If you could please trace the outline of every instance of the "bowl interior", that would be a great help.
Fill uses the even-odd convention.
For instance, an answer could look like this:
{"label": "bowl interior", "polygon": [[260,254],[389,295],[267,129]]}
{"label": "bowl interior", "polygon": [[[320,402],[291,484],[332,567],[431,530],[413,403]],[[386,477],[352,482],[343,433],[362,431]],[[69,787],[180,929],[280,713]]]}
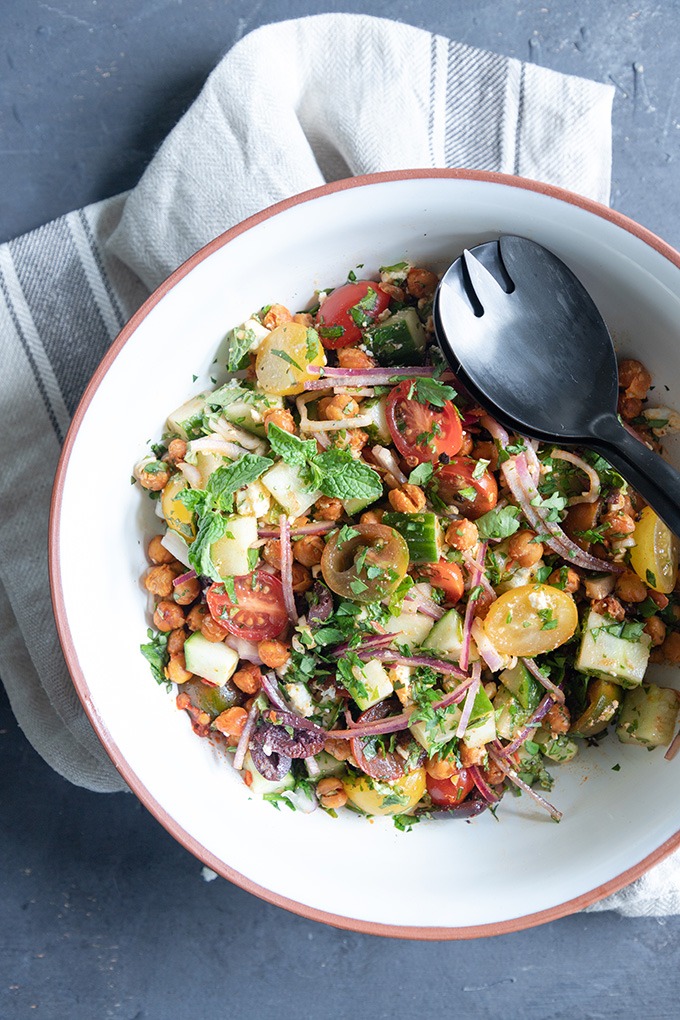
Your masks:
{"label": "bowl interior", "polygon": [[507,232],[524,234],[548,246],[566,261],[589,288],[623,352],[638,355],[652,372],[661,403],[680,407],[680,365],[676,329],[680,318],[680,269],[642,238],[613,221],[552,194],[488,180],[425,177],[378,181],[336,190],[292,205],[236,234],[193,267],[145,315],[100,378],[76,432],[64,470],[60,513],[55,523],[59,563],[57,598],[76,685],[109,751],[135,789],[177,836],[221,873],[253,883],[306,909],[336,915],[337,922],[461,929],[482,925],[516,926],[525,915],[553,909],[616,879],[674,836],[680,825],[676,794],[680,762],[665,763],[662,749],[648,753],[608,739],[581,754],[572,764],[553,768],[556,784],[550,797],[565,813],[556,826],[525,798],[505,797],[496,820],[489,812],[470,822],[423,822],[407,834],[397,832],[389,820],[368,821],[350,814],[335,820],[320,811],[306,817],[248,797],[247,789],[208,741],[197,739],[165,689],[156,686],[137,648],[145,638],[147,599],[139,580],[145,569],[144,541],[156,532],[153,503],[129,484],[132,466],[161,433],[167,413],[225,373],[215,355],[227,330],[265,303],[281,302],[296,310],[306,307],[316,288],[335,284],[359,266],[367,274],[403,258],[443,270],[465,247]]}

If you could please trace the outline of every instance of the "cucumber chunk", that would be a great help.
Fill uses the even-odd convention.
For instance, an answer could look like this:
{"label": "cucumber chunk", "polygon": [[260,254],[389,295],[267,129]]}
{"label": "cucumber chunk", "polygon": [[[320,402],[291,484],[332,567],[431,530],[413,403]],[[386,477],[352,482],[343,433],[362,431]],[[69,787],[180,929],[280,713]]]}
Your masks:
{"label": "cucumber chunk", "polygon": [[203,422],[203,417],[206,406],[206,400],[207,394],[203,393],[192,398],[179,407],[168,416],[166,424],[166,429],[168,433],[188,441],[204,435]]}
{"label": "cucumber chunk", "polygon": [[616,731],[618,737],[621,742],[641,745],[650,748],[668,744],[673,739],[680,702],[675,690],[654,685],[643,685],[625,693]]}
{"label": "cucumber chunk", "polygon": [[309,487],[303,479],[301,468],[292,466],[280,461],[267,471],[260,479],[265,488],[288,515],[294,517],[302,516],[322,495],[321,491]]}
{"label": "cucumber chunk", "polygon": [[[462,705],[451,705],[442,713],[438,722],[434,725],[423,720],[419,720],[410,724],[409,729],[418,743],[430,753],[438,746],[455,738],[462,711]],[[484,689],[480,687],[475,698],[467,728],[461,740],[468,748],[479,747],[496,738],[497,733],[494,715],[494,708]]]}
{"label": "cucumber chunk", "polygon": [[544,728],[539,728],[533,738],[534,742],[539,745],[543,754],[548,758],[556,763],[563,763],[571,760],[578,754],[578,747],[577,743],[565,734],[554,735],[548,730]]}
{"label": "cucumber chunk", "polygon": [[414,613],[402,612],[390,618],[386,625],[386,629],[389,633],[400,634],[395,640],[400,645],[408,645],[415,647],[422,645],[434,627],[434,621],[422,613]]}
{"label": "cucumber chunk", "polygon": [[236,671],[239,660],[238,654],[223,642],[210,642],[199,631],[195,631],[185,642],[184,651],[187,670],[221,687],[227,682]]}
{"label": "cucumber chunk", "polygon": [[265,437],[264,416],[269,409],[284,407],[283,398],[251,389],[237,382],[230,382],[206,396],[206,403],[212,408],[219,408],[216,417],[222,416],[229,422],[261,437]]}
{"label": "cucumber chunk", "polygon": [[387,395],[370,398],[361,403],[361,414],[371,417],[371,424],[364,426],[371,442],[383,445],[391,445],[392,439],[387,422],[386,411]]}
{"label": "cucumber chunk", "polygon": [[431,512],[411,513],[389,512],[384,515],[383,520],[384,524],[395,529],[406,540],[409,550],[409,556],[411,563],[437,563],[442,556],[442,544],[441,527],[437,515]]}
{"label": "cucumber chunk", "polygon": [[226,521],[226,530],[224,535],[213,543],[210,548],[210,556],[221,578],[249,575],[251,569],[248,553],[252,544],[257,541],[257,518],[252,516],[231,515]]}
{"label": "cucumber chunk", "polygon": [[383,700],[393,693],[393,686],[385,669],[378,660],[372,660],[361,665],[357,665],[352,668],[353,680],[343,677],[343,684],[359,708],[363,711]]}
{"label": "cucumber chunk", "polygon": [[637,687],[642,681],[648,664],[651,640],[649,636],[643,633],[635,640],[628,640],[619,635],[624,632],[625,624],[617,624],[607,616],[602,616],[591,610],[588,616],[575,666],[578,671],[591,675],[613,679],[622,686],[628,688]]}
{"label": "cucumber chunk", "polygon": [[463,633],[463,620],[456,609],[449,609],[443,617],[434,624],[427,638],[423,643],[423,648],[429,649],[447,659],[454,661],[458,661],[462,649]]}
{"label": "cucumber chunk", "polygon": [[518,662],[514,667],[502,671],[499,675],[499,679],[509,690],[523,708],[533,711],[538,705],[541,699],[543,688],[527,669],[522,662]]}
{"label": "cucumber chunk", "polygon": [[425,331],[415,308],[410,307],[397,312],[369,331],[366,342],[377,361],[383,366],[418,365],[422,363],[426,344]]}
{"label": "cucumber chunk", "polygon": [[603,732],[616,713],[622,701],[623,691],[621,686],[609,680],[598,677],[589,682],[587,693],[588,704],[584,711],[571,725],[569,733],[581,737],[591,737]]}
{"label": "cucumber chunk", "polygon": [[344,761],[340,761],[325,751],[322,751],[313,757],[318,768],[319,772],[309,779],[313,782],[317,782],[324,778],[343,775],[346,770],[346,765]]}
{"label": "cucumber chunk", "polygon": [[505,740],[512,740],[517,737],[532,715],[533,709],[524,708],[506,686],[500,688],[494,699],[495,722],[497,734]]}

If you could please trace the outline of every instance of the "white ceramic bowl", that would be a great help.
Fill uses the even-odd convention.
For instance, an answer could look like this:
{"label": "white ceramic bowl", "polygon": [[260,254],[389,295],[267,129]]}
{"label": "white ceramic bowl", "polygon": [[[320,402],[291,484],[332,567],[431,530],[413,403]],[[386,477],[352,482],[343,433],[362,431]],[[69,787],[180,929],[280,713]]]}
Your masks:
{"label": "white ceramic bowl", "polygon": [[[169,831],[215,871],[268,900],[315,919],[358,930],[406,937],[443,938],[494,934],[544,922],[577,909],[625,885],[680,844],[680,759],[666,763],[661,748],[649,753],[609,739],[555,770],[556,782],[551,798],[565,813],[556,826],[525,797],[505,796],[496,821],[488,812],[470,822],[423,822],[407,835],[396,831],[390,820],[369,821],[348,813],[335,821],[320,810],[310,816],[280,810],[248,796],[247,789],[206,740],[197,739],[171,697],[154,683],[138,650],[147,626],[147,600],[139,579],[145,568],[144,539],[156,531],[151,505],[129,481],[131,469],[150,438],[160,435],[167,412],[207,385],[216,351],[227,330],[267,301],[303,308],[317,286],[333,284],[360,263],[368,273],[402,258],[443,269],[465,247],[509,231],[537,239],[563,257],[590,290],[624,353],[637,354],[651,370],[666,403],[680,407],[680,359],[677,342],[680,313],[680,254],[625,217],[566,192],[516,178],[461,171],[411,171],[340,182],[281,203],[224,234],[190,259],[152,296],[121,333],[89,386],[67,438],[55,485],[50,550],[55,611],[64,650],[78,693],[105,747],[130,787]],[[116,613],[113,637],[101,626],[101,601],[92,592],[92,564]],[[106,459],[107,497],[94,500],[90,480],[102,457]]]}

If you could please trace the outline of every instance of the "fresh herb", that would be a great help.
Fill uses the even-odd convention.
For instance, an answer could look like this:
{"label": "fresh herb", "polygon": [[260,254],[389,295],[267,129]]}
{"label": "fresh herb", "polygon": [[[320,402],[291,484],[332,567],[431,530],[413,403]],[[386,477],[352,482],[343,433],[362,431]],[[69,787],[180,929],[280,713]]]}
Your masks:
{"label": "fresh herb", "polygon": [[442,409],[447,401],[452,401],[457,395],[456,391],[450,386],[443,383],[436,379],[429,377],[417,377],[414,383],[413,394],[418,402],[425,404],[429,404]]}
{"label": "fresh herb", "polygon": [[347,311],[354,324],[361,329],[365,328],[372,322],[377,304],[378,298],[377,290],[369,287],[365,295],[353,306]]}
{"label": "fresh herb", "polygon": [[517,507],[509,505],[501,508],[494,508],[477,519],[476,523],[480,539],[484,540],[491,539],[504,539],[514,534],[520,527],[519,517],[521,512]]}
{"label": "fresh herb", "polygon": [[398,831],[409,833],[411,831],[414,825],[420,821],[420,817],[416,815],[396,814],[392,816],[393,824]]}
{"label": "fresh herb", "polygon": [[296,810],[295,806],[290,799],[281,793],[275,792],[263,794],[262,799],[270,803],[278,810],[280,810],[280,805],[283,803],[290,809],[294,811]]}
{"label": "fresh herb", "polygon": [[241,368],[251,347],[255,342],[257,338],[255,333],[252,329],[241,326],[232,330],[228,335],[228,346],[227,367],[228,371],[235,371]]}
{"label": "fresh herb", "polygon": [[272,349],[271,354],[277,357],[296,368],[298,371],[302,372],[303,370],[299,364],[284,350],[280,349]]}
{"label": "fresh herb", "polygon": [[345,329],[342,325],[326,326],[320,325],[318,328],[318,335],[324,339],[338,339],[343,336]]}
{"label": "fresh herb", "polygon": [[616,772],[620,771],[621,767],[619,763],[617,763],[611,767],[611,770]]}
{"label": "fresh herb", "polygon": [[285,431],[275,424],[270,423],[267,430],[267,436],[274,454],[281,457],[289,466],[300,467],[306,466],[307,462],[315,457],[317,452],[317,444],[314,439],[306,440],[301,439]]}
{"label": "fresh herb", "polygon": [[646,579],[647,583],[650,587],[655,588],[657,583],[655,574],[648,568],[646,571]]}
{"label": "fresh herb", "polygon": [[411,472],[408,480],[410,484],[422,486],[426,485],[432,477],[433,473],[433,465],[430,461],[425,461],[414,468]]}
{"label": "fresh herb", "polygon": [[383,491],[382,482],[377,472],[362,460],[356,460],[349,450],[331,449],[318,454],[316,440],[302,440],[271,424],[267,434],[274,453],[282,458],[288,465],[304,468],[307,475],[306,481],[328,497],[343,499],[355,498],[373,500],[379,498]]}
{"label": "fresh herb", "polygon": [[165,668],[169,661],[169,654],[167,650],[168,634],[149,629],[147,631],[148,643],[140,645],[140,651],[147,660],[154,678],[158,684],[166,684],[168,690],[172,690],[172,684],[165,675]]}
{"label": "fresh herb", "polygon": [[473,480],[478,480],[483,477],[484,474],[489,465],[490,461],[480,458],[477,462],[471,476]]}

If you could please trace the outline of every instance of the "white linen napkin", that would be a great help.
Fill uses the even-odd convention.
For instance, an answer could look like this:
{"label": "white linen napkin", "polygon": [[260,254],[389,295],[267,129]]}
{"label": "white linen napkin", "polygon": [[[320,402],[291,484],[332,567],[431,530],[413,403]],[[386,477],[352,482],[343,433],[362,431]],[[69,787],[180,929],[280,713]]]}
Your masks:
{"label": "white linen napkin", "polygon": [[[0,673],[21,729],[47,762],[71,782],[102,793],[126,788],[87,722],[65,667],[52,621],[45,554],[50,491],[62,439],[85,385],[117,332],[153,288],[199,247],[235,223],[281,199],[338,178],[398,168],[458,166],[511,173],[562,186],[607,203],[610,185],[612,88],[469,47],[405,25],[366,15],[320,15],[262,27],[241,40],[216,67],[195,103],[167,139],[133,191],[63,217],[0,248],[0,348],[4,370],[0,386],[0,410],[20,441],[5,449],[0,487]],[[632,888],[597,909],[618,908],[627,913],[680,913],[679,864],[665,865],[642,880],[644,900]],[[663,890],[654,878],[663,873]]]}

